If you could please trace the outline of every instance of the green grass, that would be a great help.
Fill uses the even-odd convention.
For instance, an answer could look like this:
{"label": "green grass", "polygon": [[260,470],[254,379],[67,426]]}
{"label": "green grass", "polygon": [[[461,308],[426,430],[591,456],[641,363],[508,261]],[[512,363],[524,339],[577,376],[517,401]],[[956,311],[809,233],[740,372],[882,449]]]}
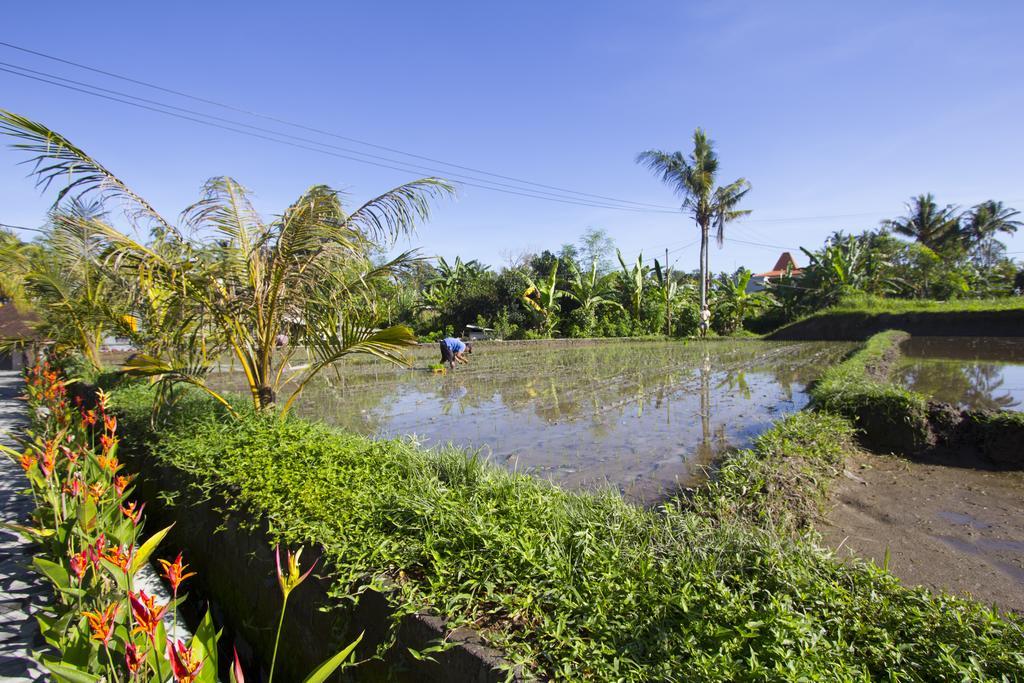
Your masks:
{"label": "green grass", "polygon": [[202,494],[223,493],[245,520],[268,519],[272,534],[291,544],[321,544],[328,558],[334,599],[351,600],[366,581],[392,584],[391,600],[400,614],[426,609],[473,627],[533,673],[558,680],[641,681],[894,680],[987,680],[1024,676],[1024,635],[1019,621],[1000,617],[983,605],[903,587],[896,578],[868,564],[840,565],[798,532],[840,466],[852,432],[845,420],[825,414],[803,413],[786,418],[723,467],[716,482],[687,501],[650,511],[631,506],[614,493],[575,493],[483,463],[454,448],[430,453],[402,440],[375,441],[296,419],[284,420],[246,413],[240,421],[227,420],[208,400],[190,394],[168,415],[170,422],[154,432],[150,426],[150,394],[141,386],[115,392],[128,449],[194,476]]}
{"label": "green grass", "polygon": [[856,297],[849,297],[830,307],[814,313],[811,317],[823,316],[836,313],[864,313],[875,314],[886,313],[893,314],[931,312],[974,312],[1024,310],[1024,297],[1006,297],[983,299],[959,299],[944,301],[886,298],[865,295]]}
{"label": "green grass", "polygon": [[911,450],[923,446],[928,438],[927,397],[894,384],[889,378],[890,370],[899,357],[899,345],[910,336],[906,332],[892,330],[873,335],[862,349],[843,362],[826,370],[810,391],[813,407],[842,415],[852,420],[860,427],[869,427],[867,436],[874,439],[881,448],[891,448],[895,450]]}

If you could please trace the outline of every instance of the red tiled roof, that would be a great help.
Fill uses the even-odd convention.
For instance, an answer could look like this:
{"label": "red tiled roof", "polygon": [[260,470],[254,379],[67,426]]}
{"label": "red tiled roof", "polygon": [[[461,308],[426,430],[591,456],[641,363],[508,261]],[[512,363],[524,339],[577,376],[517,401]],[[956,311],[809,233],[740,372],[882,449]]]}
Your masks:
{"label": "red tiled roof", "polygon": [[772,270],[762,273],[755,274],[755,277],[778,277],[784,275],[790,267],[792,275],[798,275],[802,273],[802,269],[798,267],[791,253],[785,250],[780,256]]}

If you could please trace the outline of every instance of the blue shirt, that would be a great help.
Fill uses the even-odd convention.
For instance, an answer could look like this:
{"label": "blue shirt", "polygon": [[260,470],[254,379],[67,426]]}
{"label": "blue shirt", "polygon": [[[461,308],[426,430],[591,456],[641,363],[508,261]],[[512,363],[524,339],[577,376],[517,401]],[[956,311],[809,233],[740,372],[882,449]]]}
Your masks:
{"label": "blue shirt", "polygon": [[466,349],[466,345],[460,340],[456,338],[445,338],[444,342],[453,354],[462,352]]}

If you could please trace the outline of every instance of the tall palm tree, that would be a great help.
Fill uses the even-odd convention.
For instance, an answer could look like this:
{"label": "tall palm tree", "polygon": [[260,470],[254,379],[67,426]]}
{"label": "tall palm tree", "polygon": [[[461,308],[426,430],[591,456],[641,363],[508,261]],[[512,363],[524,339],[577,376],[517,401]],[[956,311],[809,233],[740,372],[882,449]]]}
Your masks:
{"label": "tall palm tree", "polygon": [[[324,368],[350,354],[370,354],[394,362],[404,362],[403,349],[416,342],[410,329],[401,325],[378,330],[367,312],[373,310],[374,282],[398,269],[412,256],[407,252],[386,263],[374,266],[370,257],[381,240],[393,240],[429,216],[430,200],[454,192],[450,184],[438,178],[418,179],[377,196],[348,213],[339,193],[323,185],[313,186],[279,216],[267,222],[256,213],[243,187],[230,178],[214,178],[206,184],[202,199],[183,213],[181,228],[166,219],[119,178],[64,137],[41,124],[0,109],[0,132],[15,139],[11,147],[31,154],[39,186],[64,182],[57,201],[69,195],[119,200],[126,204],[136,233],[147,225],[155,239],[148,245],[94,217],[70,216],[65,222],[99,234],[105,242],[104,266],[134,279],[148,294],[144,306],[155,320],[177,320],[177,339],[187,352],[201,345],[204,362],[208,343],[214,360],[222,349],[233,355],[245,375],[254,407],[263,408],[276,403],[278,390],[286,384],[293,389],[282,411],[286,413],[306,384]],[[129,370],[160,378],[166,386],[181,382],[195,384],[226,405],[228,401],[204,384],[209,363],[180,364],[174,354],[140,356]],[[297,350],[306,350],[310,362],[287,378],[283,373]]]}
{"label": "tall palm tree", "polygon": [[1010,235],[1014,234],[1024,223],[1016,218],[1021,214],[1018,210],[1005,206],[1001,201],[989,200],[973,207],[966,215],[964,229],[978,255],[982,267],[988,268],[992,266],[996,255],[1003,246],[995,237],[1000,232]]}
{"label": "tall palm tree", "polygon": [[740,178],[725,186],[716,186],[719,161],[712,142],[702,128],[697,128],[693,135],[694,148],[688,159],[682,152],[667,153],[655,150],[648,150],[638,155],[637,162],[649,168],[674,190],[677,195],[683,198],[682,210],[688,212],[701,231],[700,274],[700,304],[702,309],[707,304],[708,269],[708,241],[711,227],[715,227],[717,244],[721,247],[724,240],[724,228],[727,223],[749,214],[751,210],[740,210],[736,208],[752,186],[745,178]]}
{"label": "tall palm tree", "polygon": [[936,203],[933,194],[929,193],[912,198],[906,205],[906,215],[901,218],[882,221],[882,225],[901,235],[912,238],[932,250],[938,252],[956,244],[961,239],[961,217],[957,206],[949,205],[940,208]]}

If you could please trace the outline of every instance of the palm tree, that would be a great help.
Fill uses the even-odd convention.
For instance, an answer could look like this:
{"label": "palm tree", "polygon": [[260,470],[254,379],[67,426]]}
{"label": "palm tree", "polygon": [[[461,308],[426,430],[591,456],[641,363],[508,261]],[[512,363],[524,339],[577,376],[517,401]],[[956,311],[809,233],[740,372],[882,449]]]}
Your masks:
{"label": "palm tree", "polygon": [[1001,201],[990,200],[974,206],[967,214],[964,231],[971,240],[978,254],[982,268],[991,268],[994,263],[996,255],[1004,246],[996,238],[997,233],[1015,234],[1024,223],[1016,219],[1020,212],[1004,205]]}
{"label": "palm tree", "polygon": [[[33,155],[37,183],[45,188],[55,181],[64,183],[57,201],[70,194],[126,202],[135,229],[148,224],[155,239],[147,245],[95,218],[72,216],[66,222],[99,234],[105,242],[104,265],[134,279],[147,294],[144,307],[153,319],[166,320],[172,312],[177,318],[177,341],[187,344],[184,355],[198,345],[215,360],[222,350],[232,354],[244,373],[254,407],[260,409],[275,404],[280,387],[290,385],[293,389],[281,412],[286,413],[307,383],[325,368],[349,354],[370,354],[397,363],[404,362],[403,348],[415,343],[411,329],[400,325],[378,330],[368,314],[377,292],[375,284],[409,262],[409,252],[377,266],[369,258],[383,240],[394,240],[428,217],[431,199],[452,194],[452,186],[437,177],[415,180],[377,196],[350,212],[345,210],[339,193],[323,185],[313,186],[279,216],[267,222],[256,213],[244,188],[231,178],[214,178],[205,185],[202,199],[182,214],[183,229],[168,221],[118,177],[59,134],[34,121],[0,109],[0,132],[16,139],[13,147]],[[142,354],[128,369],[136,374],[156,376],[169,386],[182,382],[195,384],[227,405],[228,401],[204,384],[209,363],[181,365],[173,355]],[[290,359],[301,348],[309,354],[308,363],[285,378]]]}
{"label": "palm tree", "polygon": [[100,369],[100,349],[105,333],[123,325],[130,310],[126,304],[131,296],[99,266],[98,259],[104,247],[102,236],[91,224],[105,219],[105,212],[100,204],[87,204],[71,198],[53,210],[39,240],[28,245],[14,239],[6,239],[0,247],[0,258],[5,274],[4,295],[17,305],[31,307],[40,317],[33,326],[37,335],[52,342],[57,353],[77,350],[93,369]]}
{"label": "palm tree", "polygon": [[701,231],[700,274],[700,304],[702,309],[707,304],[708,266],[708,241],[710,228],[715,226],[717,244],[721,247],[724,240],[724,228],[727,223],[749,214],[751,210],[740,210],[736,208],[750,189],[750,183],[745,178],[740,178],[725,186],[715,187],[719,161],[712,142],[701,128],[697,128],[693,135],[694,150],[688,159],[680,152],[668,153],[655,150],[648,150],[638,155],[637,162],[651,169],[683,199],[682,210],[688,212]]}
{"label": "palm tree", "polygon": [[957,207],[950,205],[940,208],[935,202],[933,194],[929,193],[912,198],[906,205],[907,213],[903,218],[882,221],[882,225],[901,235],[912,238],[932,250],[938,252],[956,244],[961,238],[961,219]]}

